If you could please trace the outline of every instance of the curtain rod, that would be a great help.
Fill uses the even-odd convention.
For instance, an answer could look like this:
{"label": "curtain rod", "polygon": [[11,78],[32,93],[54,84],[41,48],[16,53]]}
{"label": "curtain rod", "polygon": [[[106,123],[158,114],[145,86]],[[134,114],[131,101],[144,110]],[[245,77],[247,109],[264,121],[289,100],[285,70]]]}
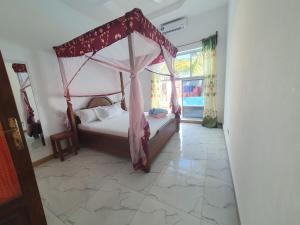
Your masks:
{"label": "curtain rod", "polygon": [[[201,42],[206,39],[208,38],[202,38],[202,39],[188,43],[176,46],[178,48],[190,45],[195,44]],[[218,39],[218,32],[217,30],[215,34],[217,37]],[[213,36],[212,34],[211,36]]]}

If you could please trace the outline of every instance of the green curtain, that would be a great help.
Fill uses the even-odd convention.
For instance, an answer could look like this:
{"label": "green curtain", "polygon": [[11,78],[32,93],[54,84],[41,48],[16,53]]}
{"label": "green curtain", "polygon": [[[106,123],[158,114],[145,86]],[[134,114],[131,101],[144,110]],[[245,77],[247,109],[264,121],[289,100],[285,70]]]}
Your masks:
{"label": "green curtain", "polygon": [[217,119],[216,96],[216,88],[217,84],[216,71],[216,51],[217,39],[217,35],[214,35],[207,38],[202,41],[202,49],[201,53],[203,58],[203,72],[205,77],[204,84],[204,97],[205,101],[204,110],[204,116],[203,120],[202,125],[209,128],[213,128],[217,127]]}

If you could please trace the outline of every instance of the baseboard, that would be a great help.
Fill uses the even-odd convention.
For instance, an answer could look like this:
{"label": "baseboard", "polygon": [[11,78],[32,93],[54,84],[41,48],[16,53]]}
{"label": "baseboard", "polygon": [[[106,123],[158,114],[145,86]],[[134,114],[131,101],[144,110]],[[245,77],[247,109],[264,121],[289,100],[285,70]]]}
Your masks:
{"label": "baseboard", "polygon": [[33,167],[36,167],[53,159],[55,157],[52,155],[48,155],[50,156],[47,156],[36,161],[32,163]]}
{"label": "baseboard", "polygon": [[225,137],[225,133],[224,132],[225,144],[225,145],[227,153],[229,164],[229,168],[232,180],[234,193],[235,201],[237,210],[237,214],[238,220],[239,225],[242,225],[239,211],[238,203],[237,198],[236,191],[233,178],[231,167],[231,163],[229,155],[229,153],[227,145],[227,141]]}
{"label": "baseboard", "polygon": [[[183,123],[189,123],[198,124],[202,124],[202,120],[198,120],[188,119],[181,119],[180,122]],[[217,124],[217,128],[219,128],[223,129],[223,123],[219,122]]]}
{"label": "baseboard", "polygon": [[187,119],[189,120],[185,119],[181,119],[180,122],[181,123],[189,123],[198,124],[202,124],[202,121],[200,120],[191,120]]}

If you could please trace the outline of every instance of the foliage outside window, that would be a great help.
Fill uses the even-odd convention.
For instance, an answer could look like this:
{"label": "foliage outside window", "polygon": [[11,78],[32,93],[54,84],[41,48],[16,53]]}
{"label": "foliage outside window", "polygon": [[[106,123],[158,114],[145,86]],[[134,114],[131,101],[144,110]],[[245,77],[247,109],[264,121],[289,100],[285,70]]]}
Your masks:
{"label": "foliage outside window", "polygon": [[[194,77],[202,77],[204,73],[203,66],[203,54],[201,53],[201,49],[197,49],[186,53],[182,53],[177,56],[175,60],[175,71],[177,78],[178,79]],[[155,67],[151,70],[158,72],[158,73],[169,74],[168,68],[167,67],[165,63],[162,63],[158,64],[153,66]],[[163,76],[161,79],[167,79],[169,78]]]}
{"label": "foliage outside window", "polygon": [[200,49],[198,49],[187,53],[180,54],[176,57],[175,64],[175,71],[178,78],[183,78],[196,77],[203,76],[204,72],[203,71],[203,53],[202,55]]}

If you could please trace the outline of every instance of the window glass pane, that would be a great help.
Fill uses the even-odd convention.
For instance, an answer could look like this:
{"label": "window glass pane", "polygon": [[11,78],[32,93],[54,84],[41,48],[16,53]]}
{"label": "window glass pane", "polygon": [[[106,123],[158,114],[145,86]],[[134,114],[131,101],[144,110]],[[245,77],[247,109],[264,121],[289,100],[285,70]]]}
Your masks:
{"label": "window glass pane", "polygon": [[175,71],[177,75],[179,78],[183,78],[190,77],[190,54],[183,54],[185,55],[180,55],[176,57],[175,62]]}
{"label": "window glass pane", "polygon": [[191,76],[195,77],[196,76],[203,76],[204,73],[203,68],[203,54],[200,53],[202,52],[196,52],[191,54],[191,74],[192,72]]}
{"label": "window glass pane", "polygon": [[183,115],[184,117],[193,118],[202,118],[203,116],[204,103],[203,88],[203,80],[201,79],[197,79],[193,80],[183,80],[183,91],[182,95],[183,107]]}

